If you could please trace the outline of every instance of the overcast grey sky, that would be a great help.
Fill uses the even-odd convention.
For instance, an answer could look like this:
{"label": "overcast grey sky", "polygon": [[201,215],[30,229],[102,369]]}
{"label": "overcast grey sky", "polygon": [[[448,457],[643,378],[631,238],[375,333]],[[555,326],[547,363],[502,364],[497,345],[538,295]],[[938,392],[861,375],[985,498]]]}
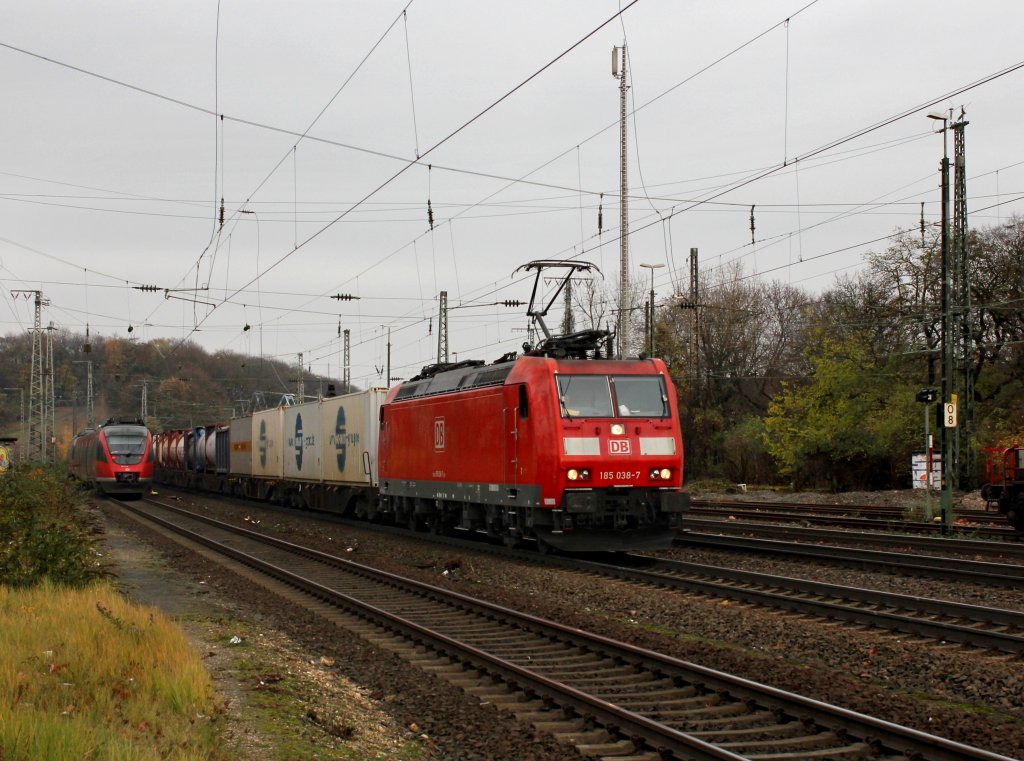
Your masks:
{"label": "overcast grey sky", "polygon": [[[32,325],[31,304],[10,298],[11,289],[41,289],[51,302],[44,317],[58,326],[110,336],[188,338],[206,347],[294,360],[299,351],[316,372],[339,375],[338,326],[352,330],[352,382],[376,384],[391,329],[393,374],[408,377],[436,355],[437,292],[447,290],[451,311],[449,348],[461,358],[494,359],[524,342],[525,311],[492,305],[499,300],[528,298],[531,283],[511,273],[530,259],[578,257],[598,263],[612,292],[618,281],[619,96],[611,71],[611,48],[627,40],[630,58],[629,137],[632,277],[649,289],[649,274],[638,263],[665,263],[655,282],[660,300],[688,281],[687,252],[698,246],[703,272],[740,260],[747,274],[776,279],[818,292],[886,246],[885,236],[919,225],[922,200],[928,224],[939,220],[938,168],[944,142],[925,113],[965,107],[969,224],[987,227],[1024,210],[1024,67],[950,95],[1024,62],[1024,8],[1018,0],[980,0],[969,5],[948,0],[679,0],[519,2],[420,0],[393,2],[10,0],[0,6],[0,79],[5,107],[0,132],[0,332],[18,332]],[[464,125],[551,62],[549,66],[459,132]],[[750,205],[755,205],[756,242],[751,246]],[[360,296],[357,302],[331,300],[338,293]],[[227,221],[216,224],[221,196]],[[426,224],[429,197],[436,225]]]}

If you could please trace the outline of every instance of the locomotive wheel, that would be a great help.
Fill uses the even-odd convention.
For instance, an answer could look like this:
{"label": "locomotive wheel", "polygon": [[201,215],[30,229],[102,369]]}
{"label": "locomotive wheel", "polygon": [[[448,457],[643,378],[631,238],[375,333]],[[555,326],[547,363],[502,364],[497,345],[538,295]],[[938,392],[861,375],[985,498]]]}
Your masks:
{"label": "locomotive wheel", "polygon": [[542,539],[538,536],[536,539],[538,553],[542,555],[552,555],[557,554],[557,548]]}

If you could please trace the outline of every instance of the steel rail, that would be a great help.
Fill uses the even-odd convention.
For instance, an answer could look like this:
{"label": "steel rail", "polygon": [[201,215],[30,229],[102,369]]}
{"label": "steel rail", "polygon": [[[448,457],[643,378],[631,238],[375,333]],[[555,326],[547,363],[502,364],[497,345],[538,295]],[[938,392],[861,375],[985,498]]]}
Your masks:
{"label": "steel rail", "polygon": [[[386,622],[389,627],[504,679],[525,685],[531,693],[544,695],[592,716],[621,734],[637,739],[663,755],[670,752],[677,758],[743,759],[752,757],[732,752],[722,743],[707,742],[695,733],[684,732],[605,699],[600,695],[572,686],[477,647],[299,575],[272,562],[216,540],[208,527],[230,534],[232,544],[240,545],[239,538],[306,558],[394,587],[400,587],[421,598],[443,601],[449,608],[472,612],[491,622],[502,621],[521,633],[534,632],[541,642],[559,641],[576,645],[584,653],[598,654],[629,673],[644,669],[655,682],[679,688],[680,680],[716,691],[742,709],[747,702],[787,720],[787,727],[801,728],[803,722],[814,722],[803,736],[810,744],[806,758],[831,754],[819,744],[834,742],[836,754],[857,751],[869,758],[889,757],[893,752],[945,761],[957,759],[1008,761],[1006,757],[800,696],[575,629],[361,565],[166,505],[157,506],[203,524],[203,530],[194,531],[130,505],[123,506],[178,533],[318,597],[357,611],[359,615]],[[770,740],[747,740],[745,745],[753,748],[781,747],[777,738]],[[702,734],[737,738],[733,731],[713,730]],[[657,702],[661,691],[641,693]],[[803,753],[790,751],[786,758],[799,758]],[[786,743],[799,745],[804,741],[790,737]],[[611,693],[622,691],[606,685],[604,689]]]}
{"label": "steel rail", "polygon": [[[717,566],[639,556],[628,556],[633,562],[648,563],[646,568],[625,567],[620,565],[587,561],[573,561],[573,566],[625,580],[727,598],[839,620],[858,623],[934,639],[1016,654],[1024,652],[1024,612],[991,608],[929,598],[832,584],[805,579],[779,576]],[[1001,631],[982,627],[1004,627],[1012,631]],[[938,616],[946,620],[922,617]]]}
{"label": "steel rail", "polygon": [[[805,512],[813,514],[834,514],[870,517],[901,517],[921,508],[909,508],[887,505],[823,503],[745,500],[740,499],[692,499],[690,509],[757,510],[788,512]],[[956,509],[955,513],[957,517],[985,520],[989,519],[993,522],[1004,522],[1006,517],[993,510],[965,509]]]}
{"label": "steel rail", "polygon": [[1005,541],[991,541],[980,539],[952,537],[929,537],[879,531],[862,532],[789,525],[780,525],[719,519],[703,519],[687,515],[683,522],[684,537],[686,530],[705,530],[730,534],[745,533],[782,538],[795,538],[802,542],[811,541],[829,541],[873,545],[884,544],[894,546],[919,548],[936,552],[963,553],[975,556],[983,555],[1024,558],[1024,541],[1017,541],[1014,535]]}
{"label": "steel rail", "polygon": [[[782,508],[778,506],[748,506],[731,503],[720,508],[713,504],[693,506],[688,512],[688,516],[710,516],[728,513],[732,516],[741,516],[745,519],[760,521],[811,522],[817,524],[869,529],[883,528],[921,534],[938,534],[944,529],[941,524],[903,518],[902,512],[880,513],[873,517],[851,515],[852,511],[846,511],[828,506],[813,506],[795,505]],[[980,519],[988,523],[999,523],[1003,525],[957,526],[959,530],[979,535],[1005,538],[1011,540],[1019,538],[1019,533],[1006,525],[1005,516],[990,516]],[[961,513],[957,517],[967,517]]]}

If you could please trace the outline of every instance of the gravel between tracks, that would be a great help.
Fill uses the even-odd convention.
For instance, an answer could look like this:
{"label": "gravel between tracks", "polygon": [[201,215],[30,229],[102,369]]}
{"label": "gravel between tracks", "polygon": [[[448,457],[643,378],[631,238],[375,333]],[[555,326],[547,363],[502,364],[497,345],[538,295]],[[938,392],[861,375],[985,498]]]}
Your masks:
{"label": "gravel between tracks", "polygon": [[[459,554],[409,538],[396,538],[322,522],[304,521],[250,506],[187,496],[182,504],[203,509],[213,516],[366,563],[704,665],[1017,758],[1024,747],[1024,672],[1022,660],[868,629],[843,626],[741,604],[652,589],[465,552]],[[553,759],[577,757],[569,750],[518,725],[432,677],[416,673],[358,641],[349,640],[341,647],[334,629],[252,590],[250,584],[230,574],[216,573],[180,550],[171,550],[171,564],[204,581],[221,594],[251,608],[267,626],[274,627],[316,653],[337,659],[336,669],[375,694],[388,696],[381,706],[407,728],[413,722],[431,737],[424,758],[481,759]],[[845,569],[742,556],[737,553],[704,551],[685,554],[685,559],[846,584],[877,587],[910,593],[1022,609],[1022,593],[967,585],[943,584]]]}
{"label": "gravel between tracks", "polygon": [[[321,730],[315,759],[397,759],[471,761],[579,761],[575,750],[545,735],[535,736],[532,729],[427,673],[410,667],[396,656],[341,631],[299,607],[272,595],[167,539],[101,507],[105,529],[105,550],[128,596],[138,602],[158,607],[180,621],[207,665],[227,705],[224,734],[231,757],[243,761],[263,761],[282,757],[274,751],[275,738],[233,709],[246,698],[240,693],[260,688],[252,683],[240,683],[235,672],[210,659],[216,655],[197,620],[229,621],[248,642],[259,644],[266,672],[288,673],[310,682],[303,714],[316,717]],[[335,715],[344,714],[343,729],[355,728],[351,738],[339,740],[331,731]],[[210,513],[223,512],[223,519],[237,522],[243,508],[221,505]],[[314,546],[319,532],[314,527],[290,536]],[[420,745],[410,752],[409,743]]]}

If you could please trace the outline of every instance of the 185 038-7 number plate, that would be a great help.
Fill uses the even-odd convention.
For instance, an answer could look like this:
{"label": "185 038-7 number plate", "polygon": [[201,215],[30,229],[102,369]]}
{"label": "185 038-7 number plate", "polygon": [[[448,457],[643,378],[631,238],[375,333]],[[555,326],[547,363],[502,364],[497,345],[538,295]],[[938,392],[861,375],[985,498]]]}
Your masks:
{"label": "185 038-7 number plate", "polygon": [[603,480],[622,481],[631,481],[638,480],[641,475],[641,471],[602,470],[597,472],[598,477]]}

